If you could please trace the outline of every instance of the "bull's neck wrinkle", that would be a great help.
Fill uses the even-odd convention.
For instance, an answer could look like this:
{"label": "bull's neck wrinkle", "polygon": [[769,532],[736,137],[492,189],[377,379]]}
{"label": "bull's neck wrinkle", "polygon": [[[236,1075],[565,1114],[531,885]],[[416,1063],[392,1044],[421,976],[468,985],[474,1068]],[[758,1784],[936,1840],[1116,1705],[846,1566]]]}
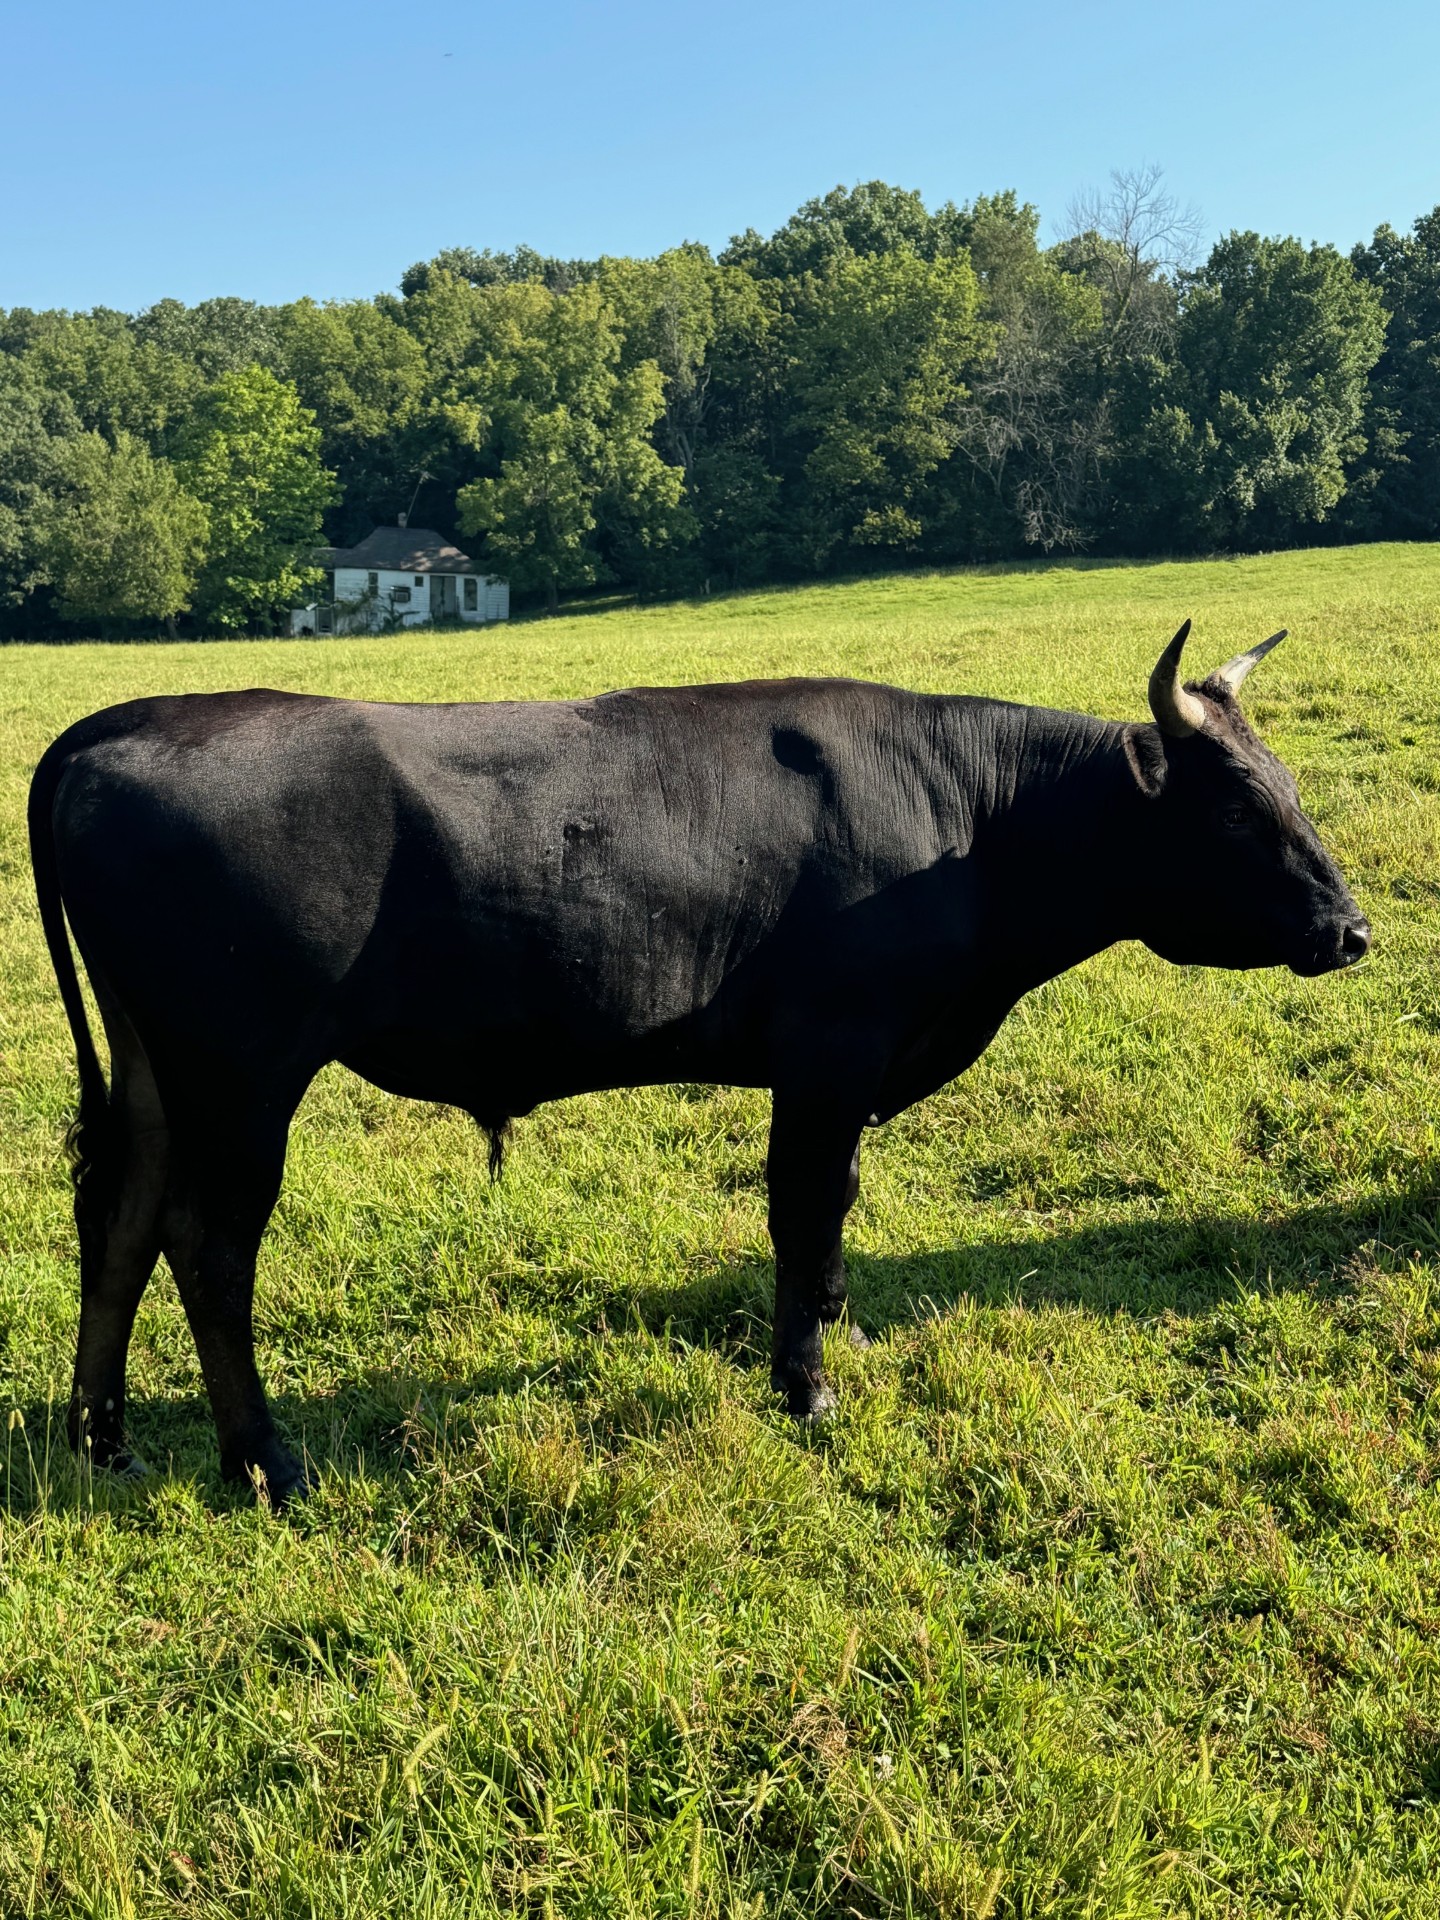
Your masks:
{"label": "bull's neck wrinkle", "polygon": [[1013,944],[1015,957],[1057,971],[1132,935],[1135,807],[1143,805],[1125,750],[1125,724],[1074,713],[987,703],[966,759],[972,783],[971,850],[994,895],[1004,900],[1004,944]]}
{"label": "bull's neck wrinkle", "polygon": [[1114,787],[1101,768],[1120,769],[1124,765],[1123,725],[1078,713],[979,700],[959,702],[950,731],[951,763],[976,833],[1006,821],[1020,809],[1029,810],[1054,790],[1065,789],[1070,804],[1086,809],[1088,803],[1108,797]]}

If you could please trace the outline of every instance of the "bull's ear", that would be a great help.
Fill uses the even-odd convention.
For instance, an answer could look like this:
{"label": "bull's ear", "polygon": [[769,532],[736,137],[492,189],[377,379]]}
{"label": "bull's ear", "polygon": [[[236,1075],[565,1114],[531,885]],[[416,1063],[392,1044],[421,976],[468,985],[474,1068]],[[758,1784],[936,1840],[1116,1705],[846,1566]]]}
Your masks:
{"label": "bull's ear", "polygon": [[1164,787],[1168,769],[1163,739],[1158,726],[1128,725],[1124,732],[1124,748],[1127,760],[1140,790],[1147,798],[1158,798]]}

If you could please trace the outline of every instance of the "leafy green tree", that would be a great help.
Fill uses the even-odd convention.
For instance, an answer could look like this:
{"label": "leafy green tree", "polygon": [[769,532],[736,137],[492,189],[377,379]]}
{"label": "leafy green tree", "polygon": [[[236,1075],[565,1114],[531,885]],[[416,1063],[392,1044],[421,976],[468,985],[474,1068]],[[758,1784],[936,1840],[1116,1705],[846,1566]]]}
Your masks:
{"label": "leafy green tree", "polygon": [[68,398],[43,387],[23,362],[0,354],[0,616],[22,605],[47,576],[41,533],[63,484],[63,458],[66,445],[80,432],[79,422]]}
{"label": "leafy green tree", "polygon": [[426,290],[434,274],[445,274],[478,287],[531,282],[542,285],[552,292],[565,292],[595,276],[598,263],[581,260],[562,260],[523,245],[508,253],[460,246],[444,249],[428,261],[414,264],[401,276],[401,292],[407,298]]}
{"label": "leafy green tree", "polygon": [[772,571],[781,540],[780,481],[748,434],[726,440],[718,436],[698,455],[695,470],[697,496],[695,509],[700,531],[701,577],[708,587],[712,572],[724,584],[735,587],[767,578]]}
{"label": "leafy green tree", "polygon": [[652,442],[654,431],[663,411],[666,381],[656,362],[647,360],[619,373],[610,401],[598,477],[599,550],[604,558],[600,577],[630,581],[640,592],[665,591],[691,582],[680,557],[695,537],[695,517],[686,501],[684,469],[665,460]]}
{"label": "leafy green tree", "polygon": [[281,351],[275,310],[237,297],[217,297],[188,308],[176,299],[164,299],[138,315],[133,322],[133,335],[138,347],[157,349],[191,366],[201,382],[207,383],[247,365],[260,364],[279,372]]}
{"label": "leafy green tree", "polygon": [[423,411],[427,382],[426,353],[418,340],[399,320],[370,301],[319,304],[306,298],[276,311],[275,323],[281,367],[320,428],[322,461],[336,472],[343,499],[337,530],[343,539],[358,540],[378,521],[391,521],[411,500],[419,472],[440,464],[441,450],[424,430]]}
{"label": "leafy green tree", "polygon": [[297,599],[317,576],[306,557],[319,540],[323,510],[337,498],[333,474],[320,463],[320,432],[292,386],[261,367],[253,366],[223,375],[199,399],[178,452],[177,465],[182,484],[205,506],[209,521],[209,551],[197,585],[195,608],[202,620],[230,629],[265,620]]}
{"label": "leafy green tree", "polygon": [[40,384],[69,398],[82,425],[113,438],[123,431],[143,438],[153,451],[159,451],[187,415],[204,383],[204,375],[191,359],[158,340],[138,337],[130,316],[99,307],[88,313],[45,312],[27,316],[20,356]]}
{"label": "leafy green tree", "polygon": [[216,625],[261,624],[304,589],[322,511],[335,504],[331,534],[350,541],[400,512],[481,538],[490,561],[554,602],[562,588],[613,580],[643,592],[728,584],[912,554],[939,560],[1093,544],[1129,553],[1275,544],[1332,533],[1440,536],[1440,208],[1403,237],[1384,227],[1347,262],[1330,249],[1233,234],[1190,271],[1191,226],[1151,169],[1112,176],[1111,188],[1072,208],[1066,238],[1042,250],[1036,211],[1008,191],[931,209],[917,192],[873,180],[810,199],[768,238],[749,231],[718,258],[690,243],[649,259],[556,260],[524,245],[505,252],[454,246],[407,270],[400,293],[341,303],[162,300],[142,314],[0,311],[0,604],[31,630],[49,617],[38,531],[59,489],[56,450],[83,429],[176,461],[181,488],[205,504],[211,534],[196,605]]}
{"label": "leafy green tree", "polygon": [[[699,543],[668,546],[668,585],[699,585],[713,572],[730,581],[764,576],[777,482],[762,459],[763,390],[769,383],[768,338],[777,310],[761,284],[741,269],[717,265],[704,247],[690,244],[645,261],[607,258],[600,263],[599,284],[623,332],[621,371],[652,360],[663,376],[663,407],[652,436],[665,460],[683,473],[686,503]],[[657,578],[656,555],[615,553],[621,572],[634,561],[647,578]]]}
{"label": "leafy green tree", "polygon": [[1296,542],[1330,517],[1345,491],[1346,466],[1360,451],[1367,376],[1382,348],[1385,315],[1379,297],[1334,248],[1235,232],[1218,243],[1202,268],[1181,278],[1181,305],[1172,352],[1136,369],[1135,392],[1125,398],[1128,440],[1116,463],[1117,523],[1122,542],[1131,549],[1272,546]]}
{"label": "leafy green tree", "polygon": [[805,204],[767,240],[753,229],[733,239],[719,260],[763,278],[792,279],[819,272],[851,256],[868,258],[902,248],[929,260],[961,251],[970,243],[970,224],[967,211],[948,202],[931,215],[919,193],[876,180],[847,188],[839,186]]}
{"label": "leafy green tree", "polygon": [[1412,234],[1401,236],[1386,224],[1378,229],[1369,245],[1355,248],[1350,261],[1364,282],[1379,294],[1388,315],[1385,347],[1372,371],[1366,418],[1367,454],[1351,479],[1352,496],[1345,514],[1349,530],[1374,537],[1440,538],[1440,210],[1439,206],[1415,222]]}
{"label": "leafy green tree", "polygon": [[552,609],[562,588],[594,584],[612,571],[596,535],[602,519],[638,554],[668,547],[682,527],[683,474],[660,457],[649,436],[663,409],[663,377],[653,360],[620,371],[622,343],[619,321],[597,285],[587,284],[562,297],[533,283],[472,291],[486,315],[478,340],[451,369],[449,407],[468,411],[490,472],[460,490],[456,508],[462,533],[486,535],[486,552],[518,587],[542,589]]}
{"label": "leafy green tree", "polygon": [[378,439],[405,425],[418,400],[425,376],[425,356],[414,336],[367,301],[318,303],[305,298],[276,311],[277,356],[305,406],[314,413],[325,452],[356,442]]}
{"label": "leafy green tree", "polygon": [[899,248],[891,253],[843,258],[823,275],[806,276],[787,303],[786,349],[789,454],[785,508],[787,542],[796,563],[819,569],[839,547],[907,549],[921,540],[925,482],[954,450],[966,375],[989,343],[975,274],[965,254],[928,260]]}
{"label": "leafy green tree", "polygon": [[1038,246],[1038,211],[1008,193],[977,199],[969,209],[971,248],[989,339],[969,378],[969,394],[958,410],[957,452],[938,478],[925,547],[938,557],[1016,552],[1028,546],[1079,548],[1088,542],[1097,508],[1107,423],[1103,383],[1097,380],[1103,303],[1097,290]]}
{"label": "leafy green tree", "polygon": [[753,277],[738,269],[717,265],[702,246],[686,245],[649,260],[605,258],[599,265],[598,284],[619,325],[623,340],[621,366],[627,370],[647,358],[655,363],[664,378],[664,404],[656,434],[668,460],[681,467],[691,484],[696,460],[705,442],[715,392],[752,375],[773,312]]}
{"label": "leafy green tree", "polygon": [[46,515],[41,540],[45,569],[55,588],[58,611],[71,621],[173,621],[189,604],[205,549],[208,523],[204,507],[182,488],[170,463],[153,458],[140,440],[121,432],[113,446],[97,433],[87,431],[66,442],[59,464],[64,493]]}
{"label": "leafy green tree", "polygon": [[395,442],[393,466],[396,474],[409,474],[404,507],[421,472],[430,477],[424,482],[425,520],[443,526],[458,525],[457,495],[485,466],[494,471],[493,446],[487,455],[494,400],[509,391],[515,376],[515,356],[526,351],[521,342],[536,332],[535,315],[544,311],[551,296],[539,284],[500,282],[480,286],[438,267],[417,290],[395,305],[392,316],[420,353],[420,376],[414,406]]}
{"label": "leafy green tree", "polygon": [[600,576],[599,558],[592,539],[596,527],[598,488],[593,478],[602,452],[597,424],[559,405],[527,418],[511,456],[502,462],[499,476],[475,481],[458,496],[462,532],[486,535],[487,550],[518,588],[543,588],[551,611],[556,607],[559,589],[593,584]]}

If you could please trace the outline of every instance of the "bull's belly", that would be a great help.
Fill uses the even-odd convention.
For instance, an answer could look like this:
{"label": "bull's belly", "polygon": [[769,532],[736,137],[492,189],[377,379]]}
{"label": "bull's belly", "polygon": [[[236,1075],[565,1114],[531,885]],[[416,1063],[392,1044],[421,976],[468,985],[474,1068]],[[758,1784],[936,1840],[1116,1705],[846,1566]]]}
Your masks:
{"label": "bull's belly", "polygon": [[521,1114],[544,1100],[614,1087],[692,1080],[747,1085],[766,1084],[766,1045],[776,981],[770,967],[734,963],[705,935],[667,947],[570,921],[560,924],[477,916],[472,922],[408,926],[403,937],[377,940],[336,989],[335,1058],[388,1091],[501,1114]]}
{"label": "bull's belly", "polygon": [[770,1084],[765,1049],[748,1036],[719,1036],[698,1016],[649,1032],[626,1034],[597,1019],[589,1033],[560,1030],[553,1024],[531,1021],[459,1031],[406,1022],[342,1036],[337,1052],[339,1062],[388,1093],[461,1107],[487,1124],[526,1114],[545,1101],[591,1092],[680,1081],[752,1086]]}

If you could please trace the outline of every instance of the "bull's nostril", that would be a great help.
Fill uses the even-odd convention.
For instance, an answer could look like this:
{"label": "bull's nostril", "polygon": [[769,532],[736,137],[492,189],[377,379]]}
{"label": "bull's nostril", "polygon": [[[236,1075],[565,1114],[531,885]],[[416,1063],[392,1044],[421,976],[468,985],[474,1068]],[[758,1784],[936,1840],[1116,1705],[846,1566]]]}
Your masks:
{"label": "bull's nostril", "polygon": [[1368,924],[1364,919],[1348,924],[1344,929],[1341,942],[1342,953],[1348,962],[1357,961],[1367,955],[1371,942],[1371,932]]}

